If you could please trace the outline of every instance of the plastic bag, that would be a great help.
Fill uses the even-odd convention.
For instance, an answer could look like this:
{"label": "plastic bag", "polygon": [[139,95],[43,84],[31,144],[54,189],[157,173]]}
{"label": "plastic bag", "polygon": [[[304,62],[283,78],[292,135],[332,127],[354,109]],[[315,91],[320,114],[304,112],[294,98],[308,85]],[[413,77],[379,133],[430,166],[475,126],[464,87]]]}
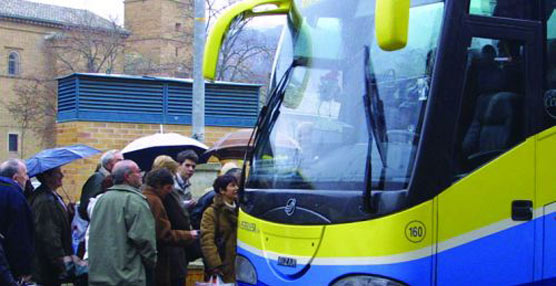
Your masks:
{"label": "plastic bag", "polygon": [[211,276],[208,282],[197,282],[196,281],[195,286],[233,286],[236,284],[232,283],[225,283],[223,282],[221,277],[217,275],[212,275],[214,276]]}

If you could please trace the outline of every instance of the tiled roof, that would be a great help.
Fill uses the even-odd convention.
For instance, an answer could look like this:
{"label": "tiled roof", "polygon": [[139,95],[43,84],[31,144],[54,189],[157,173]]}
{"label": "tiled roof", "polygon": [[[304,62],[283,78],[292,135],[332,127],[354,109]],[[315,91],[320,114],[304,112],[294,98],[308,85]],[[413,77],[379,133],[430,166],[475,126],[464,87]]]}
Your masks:
{"label": "tiled roof", "polygon": [[113,27],[111,21],[86,10],[64,7],[54,5],[38,3],[21,0],[0,0],[0,18],[10,18],[20,20],[32,21],[45,24],[58,25],[86,25],[92,27],[103,29],[112,29]]}

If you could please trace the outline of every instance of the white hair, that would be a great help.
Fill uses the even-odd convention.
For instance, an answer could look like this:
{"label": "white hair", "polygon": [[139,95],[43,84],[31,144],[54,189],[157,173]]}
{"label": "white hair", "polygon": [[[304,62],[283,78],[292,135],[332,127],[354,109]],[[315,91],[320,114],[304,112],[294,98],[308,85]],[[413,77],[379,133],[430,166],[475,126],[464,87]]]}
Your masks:
{"label": "white hair", "polygon": [[115,156],[116,154],[120,153],[120,151],[116,149],[113,149],[106,152],[101,156],[100,161],[101,166],[105,168]]}

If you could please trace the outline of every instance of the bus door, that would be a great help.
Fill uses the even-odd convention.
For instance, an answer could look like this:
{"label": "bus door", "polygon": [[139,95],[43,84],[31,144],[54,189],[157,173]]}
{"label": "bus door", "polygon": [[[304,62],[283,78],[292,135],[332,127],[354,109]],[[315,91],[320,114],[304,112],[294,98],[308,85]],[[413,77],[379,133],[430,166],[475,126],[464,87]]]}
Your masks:
{"label": "bus door", "polygon": [[538,70],[542,67],[540,56],[542,43],[540,26],[537,22],[471,15],[466,15],[461,44],[466,46],[465,54],[453,55],[465,59],[466,69],[459,113],[454,133],[453,168],[453,184],[437,196],[438,214],[438,224],[436,266],[436,285],[514,285],[533,281],[534,259],[534,231],[533,216],[535,204],[535,141],[531,136],[534,132],[536,98],[541,92],[541,77]]}

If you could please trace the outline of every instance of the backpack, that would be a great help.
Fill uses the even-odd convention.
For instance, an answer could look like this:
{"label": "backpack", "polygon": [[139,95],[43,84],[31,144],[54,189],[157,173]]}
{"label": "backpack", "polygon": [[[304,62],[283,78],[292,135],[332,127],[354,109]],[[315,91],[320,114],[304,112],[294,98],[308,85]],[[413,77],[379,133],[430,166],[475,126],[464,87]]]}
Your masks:
{"label": "backpack", "polygon": [[197,230],[200,229],[200,225],[202,217],[203,212],[211,205],[216,194],[215,190],[210,190],[202,196],[199,199],[197,203],[193,208],[190,213],[190,221],[192,228]]}
{"label": "backpack", "polygon": [[[193,230],[199,230],[202,217],[202,215],[207,208],[212,204],[215,194],[214,190],[210,190],[203,195],[198,201],[196,205],[191,209],[190,214],[190,223]],[[186,246],[186,257],[189,262],[197,260],[199,258],[203,257],[200,242],[200,236],[194,242]],[[218,222],[218,213],[217,215],[217,224]]]}

